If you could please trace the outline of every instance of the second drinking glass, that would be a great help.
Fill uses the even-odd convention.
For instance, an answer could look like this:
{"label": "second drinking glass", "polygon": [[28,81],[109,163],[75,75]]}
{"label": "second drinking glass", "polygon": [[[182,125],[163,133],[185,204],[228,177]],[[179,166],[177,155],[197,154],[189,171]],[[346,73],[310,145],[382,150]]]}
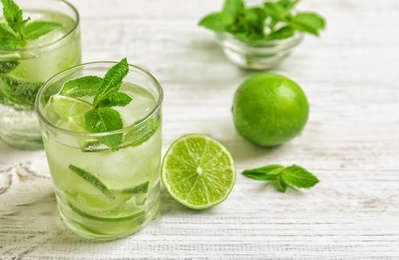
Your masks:
{"label": "second drinking glass", "polygon": [[[24,35],[27,44],[12,46],[0,44],[0,137],[9,144],[20,149],[39,149],[43,148],[42,140],[38,123],[34,111],[34,103],[37,92],[44,82],[56,73],[81,63],[81,52],[79,18],[77,10],[69,2],[58,0],[18,0],[17,3],[22,10],[24,20],[30,18],[26,25],[30,30],[44,22],[50,24],[54,29],[36,38],[41,32],[37,30],[33,33]],[[0,24],[7,25],[6,19],[0,15]]]}

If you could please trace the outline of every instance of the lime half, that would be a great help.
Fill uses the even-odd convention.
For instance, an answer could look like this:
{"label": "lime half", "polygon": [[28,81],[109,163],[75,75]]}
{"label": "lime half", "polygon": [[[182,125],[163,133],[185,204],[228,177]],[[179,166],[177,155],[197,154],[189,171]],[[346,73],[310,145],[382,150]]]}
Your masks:
{"label": "lime half", "polygon": [[47,119],[53,123],[58,125],[69,130],[80,132],[85,132],[85,113],[93,108],[92,107],[91,104],[85,101],[81,100],[60,95],[53,95],[50,99],[47,105],[46,105],[44,113]]}
{"label": "lime half", "polygon": [[165,154],[162,167],[162,178],[164,186],[167,191],[176,201],[189,208],[199,210],[206,209],[216,205],[224,201],[228,196],[232,190],[235,182],[236,176],[234,162],[232,157],[228,150],[218,141],[208,136],[200,134],[190,134],[181,137],[173,143]]}

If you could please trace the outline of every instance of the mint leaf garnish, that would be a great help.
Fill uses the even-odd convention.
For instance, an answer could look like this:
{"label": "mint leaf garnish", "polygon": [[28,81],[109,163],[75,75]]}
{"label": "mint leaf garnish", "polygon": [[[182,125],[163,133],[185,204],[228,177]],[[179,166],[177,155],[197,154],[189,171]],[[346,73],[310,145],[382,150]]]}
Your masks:
{"label": "mint leaf garnish", "polygon": [[8,24],[15,32],[19,33],[24,26],[30,19],[31,18],[29,18],[25,20],[24,21],[22,11],[16,3],[12,0],[1,0],[1,1],[3,5],[3,11],[4,17],[6,20]]}
{"label": "mint leaf garnish", "polygon": [[13,31],[12,28],[7,25],[3,24],[0,24],[0,48],[7,49],[17,49],[22,48],[25,44],[25,43],[18,35],[18,34]]}
{"label": "mint leaf garnish", "polygon": [[282,192],[285,192],[288,186],[296,188],[310,188],[317,184],[319,181],[316,176],[311,173],[300,166],[294,165],[288,167],[284,167],[280,165],[271,165],[250,170],[246,170],[242,173],[247,177],[257,180],[275,180],[276,182],[277,189]]}
{"label": "mint leaf garnish", "polygon": [[0,24],[0,48],[9,49],[18,49],[23,48],[26,44],[28,40],[33,40],[38,38],[44,35],[57,28],[62,28],[61,23],[42,21],[38,21],[28,22],[31,20],[30,17],[23,19],[23,13],[19,6],[12,0],[1,0],[3,7],[3,14],[7,24]]}
{"label": "mint leaf garnish", "polygon": [[114,93],[111,97],[110,95],[109,102],[110,100],[110,106],[119,106],[123,107],[130,103],[132,100],[132,98],[126,94],[125,93],[117,92],[118,93]]}
{"label": "mint leaf garnish", "polygon": [[[0,0],[3,6],[3,14],[7,24],[0,24],[0,49],[15,50],[24,48],[26,45],[28,40],[33,40],[57,28],[63,27],[60,23],[42,21],[30,22],[30,17],[23,19],[23,13],[19,6],[12,0]],[[35,83],[18,81],[9,81],[6,85],[2,85],[2,91],[5,96],[1,98],[0,102],[7,105],[14,106],[15,104],[25,106],[32,108],[36,94],[42,83]],[[18,67],[21,61],[17,52],[17,56],[4,58],[0,63],[0,74],[8,74]],[[8,81],[5,77],[2,81]]]}
{"label": "mint leaf garnish", "polygon": [[[96,133],[107,132],[117,130],[123,128],[123,122],[119,112],[111,108],[107,107],[102,107],[104,108],[94,109],[86,112],[85,117],[85,122],[86,128],[89,132]],[[106,136],[100,138],[103,143],[110,147],[115,147],[119,146],[122,142],[122,134],[115,134]]]}
{"label": "mint leaf garnish", "polygon": [[113,109],[108,107],[103,108],[95,109],[89,111],[85,113],[85,120],[86,128],[91,132],[96,133],[107,132],[117,130],[123,128],[123,123],[121,118],[119,112]]}
{"label": "mint leaf garnish", "polygon": [[[109,69],[105,74],[104,78],[96,76],[85,76],[73,79],[65,82],[60,94],[61,95],[87,102],[91,109],[84,113],[84,129],[89,132],[96,133],[110,132],[123,128],[123,121],[119,112],[110,107],[119,106],[127,106],[133,99],[128,95],[119,91],[125,77],[129,71],[129,66],[125,57],[118,63]],[[112,150],[118,150],[122,142],[123,134],[119,133],[97,138],[90,146],[97,146],[102,143],[112,148]],[[92,96],[93,102],[86,101]],[[90,151],[90,149],[85,149],[85,151]]]}
{"label": "mint leaf garnish", "polygon": [[67,81],[63,86],[61,94],[66,96],[73,97],[78,98],[76,97],[92,96],[96,95],[96,94],[102,83],[103,79],[99,77],[95,76],[86,76],[82,77]]}
{"label": "mint leaf garnish", "polygon": [[32,22],[27,24],[22,30],[22,33],[25,39],[32,40],[34,40],[50,32],[55,29],[60,28],[63,26],[59,23],[54,22],[36,21],[37,22]]}
{"label": "mint leaf garnish", "polygon": [[266,1],[260,6],[250,7],[246,7],[243,0],[226,0],[222,10],[223,11],[211,13],[200,20],[199,25],[216,32],[225,32],[233,35],[243,41],[251,41],[270,40],[285,39],[293,36],[297,32],[307,33],[315,35],[319,35],[319,31],[325,28],[325,20],[319,15],[313,12],[299,12],[294,16],[293,9],[300,0],[284,0],[274,1],[270,0]]}
{"label": "mint leaf garnish", "polygon": [[110,96],[118,91],[122,83],[123,78],[128,74],[129,69],[126,57],[117,64],[110,69],[105,75],[99,90],[94,98],[93,106],[98,108],[99,103],[103,100],[109,98]]}

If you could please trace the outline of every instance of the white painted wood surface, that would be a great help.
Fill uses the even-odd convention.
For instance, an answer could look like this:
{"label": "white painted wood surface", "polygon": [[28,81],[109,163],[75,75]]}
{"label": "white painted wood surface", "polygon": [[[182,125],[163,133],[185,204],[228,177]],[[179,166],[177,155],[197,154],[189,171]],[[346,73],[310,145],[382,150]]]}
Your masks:
{"label": "white painted wood surface", "polygon": [[[173,140],[186,133],[206,133],[222,141],[232,153],[236,162],[238,176],[234,190],[224,203],[210,210],[199,212],[189,210],[179,205],[163,192],[159,218],[137,234],[113,242],[97,243],[80,238],[67,229],[59,218],[43,151],[28,152],[15,150],[0,141],[0,259],[113,259],[146,258],[307,259],[399,259],[399,32],[399,2],[395,0],[340,0],[328,1],[304,0],[299,8],[318,11],[328,19],[328,27],[319,40],[308,36],[288,60],[274,71],[290,77],[300,84],[308,96],[311,108],[310,118],[305,130],[301,136],[279,147],[271,149],[258,148],[246,142],[235,132],[230,111],[233,94],[240,83],[255,72],[240,70],[227,61],[216,44],[212,34],[196,25],[201,16],[222,6],[222,0],[117,0],[109,1],[87,0],[70,0],[80,10],[83,40],[83,61],[118,60],[126,56],[130,62],[146,68],[158,78],[165,90],[163,146],[164,152]],[[303,191],[288,190],[285,194],[277,192],[270,184],[264,184],[243,177],[241,173],[244,169],[265,165],[270,163],[299,164],[316,174],[322,182],[311,190]]]}

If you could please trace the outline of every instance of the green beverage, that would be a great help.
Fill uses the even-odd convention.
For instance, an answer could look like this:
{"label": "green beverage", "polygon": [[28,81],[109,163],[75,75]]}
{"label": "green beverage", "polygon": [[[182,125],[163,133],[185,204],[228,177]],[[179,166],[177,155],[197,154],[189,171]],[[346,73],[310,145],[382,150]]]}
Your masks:
{"label": "green beverage", "polygon": [[[6,16],[0,17],[0,28],[7,26],[5,30],[0,30],[0,37],[2,41],[0,45],[0,137],[6,142],[15,147],[22,149],[38,149],[43,147],[39,126],[34,111],[34,103],[37,92],[44,82],[57,73],[80,63],[81,57],[79,18],[76,9],[67,2],[51,0],[22,0],[18,2],[22,11],[25,27],[18,32],[19,25],[7,23]],[[11,40],[5,41],[13,35],[17,35]],[[11,0],[2,0],[3,3]]]}
{"label": "green beverage", "polygon": [[[122,63],[96,62],[77,66],[60,73],[48,80],[39,92],[36,102],[36,108],[42,131],[45,150],[56,193],[58,207],[64,221],[72,230],[85,237],[101,239],[111,239],[125,236],[139,230],[153,218],[159,207],[161,146],[161,106],[163,95],[161,87],[154,77],[138,67],[125,64],[128,71],[123,81],[115,83],[115,79],[110,76],[110,67],[114,69]],[[93,119],[93,114],[99,118],[98,122]],[[104,130],[97,131],[104,125]],[[123,124],[116,128],[119,122]]]}

